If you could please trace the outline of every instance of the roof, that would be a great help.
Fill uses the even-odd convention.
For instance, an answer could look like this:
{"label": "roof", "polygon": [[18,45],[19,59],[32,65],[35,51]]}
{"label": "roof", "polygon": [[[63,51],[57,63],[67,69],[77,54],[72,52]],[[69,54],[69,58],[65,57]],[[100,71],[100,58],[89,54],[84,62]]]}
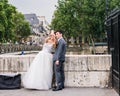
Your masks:
{"label": "roof", "polygon": [[37,14],[24,14],[25,19],[31,24],[29,25],[39,24],[39,21],[36,15]]}

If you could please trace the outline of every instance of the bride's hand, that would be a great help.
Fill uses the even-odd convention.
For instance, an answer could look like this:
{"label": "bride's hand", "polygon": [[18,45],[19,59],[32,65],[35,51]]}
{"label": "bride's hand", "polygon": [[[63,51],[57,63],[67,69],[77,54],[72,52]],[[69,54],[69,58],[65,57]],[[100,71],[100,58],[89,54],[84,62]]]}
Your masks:
{"label": "bride's hand", "polygon": [[59,61],[58,60],[54,63],[57,65],[59,65]]}

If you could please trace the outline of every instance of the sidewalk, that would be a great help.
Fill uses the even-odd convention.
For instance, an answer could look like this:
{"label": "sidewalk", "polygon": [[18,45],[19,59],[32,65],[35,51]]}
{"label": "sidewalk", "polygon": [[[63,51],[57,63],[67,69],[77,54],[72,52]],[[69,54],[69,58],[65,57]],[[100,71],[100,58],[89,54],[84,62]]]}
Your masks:
{"label": "sidewalk", "polygon": [[45,91],[31,90],[27,90],[23,88],[15,90],[0,90],[0,96],[119,96],[114,89],[99,88],[66,88],[60,91],[57,91],[55,92],[51,90]]}

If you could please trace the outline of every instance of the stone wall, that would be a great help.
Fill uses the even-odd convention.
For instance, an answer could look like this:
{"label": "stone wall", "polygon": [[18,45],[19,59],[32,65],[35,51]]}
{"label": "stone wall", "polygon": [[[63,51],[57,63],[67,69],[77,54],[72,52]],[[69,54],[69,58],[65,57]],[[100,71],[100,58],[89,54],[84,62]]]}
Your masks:
{"label": "stone wall", "polygon": [[[110,80],[111,80],[110,76],[111,60],[111,56],[109,55],[66,55],[65,69],[65,86],[70,87],[108,87],[109,85]],[[0,55],[0,74],[17,73],[21,73],[22,75],[26,72],[35,56],[36,55],[4,55]]]}
{"label": "stone wall", "polygon": [[9,53],[22,51],[26,51],[37,50],[41,50],[41,46],[31,45],[26,45],[22,44],[24,45],[13,44],[10,44],[6,45],[0,45],[0,54]]}

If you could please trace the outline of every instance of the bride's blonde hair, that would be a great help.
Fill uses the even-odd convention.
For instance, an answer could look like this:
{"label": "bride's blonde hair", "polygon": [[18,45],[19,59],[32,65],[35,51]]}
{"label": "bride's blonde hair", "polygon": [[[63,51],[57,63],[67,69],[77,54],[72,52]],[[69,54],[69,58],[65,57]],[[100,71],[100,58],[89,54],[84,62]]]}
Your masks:
{"label": "bride's blonde hair", "polygon": [[[48,41],[51,40],[54,48],[56,47],[56,40],[54,32],[51,32],[47,38],[45,39],[45,43],[46,43],[50,42]],[[51,36],[53,36],[55,37],[51,39]]]}

